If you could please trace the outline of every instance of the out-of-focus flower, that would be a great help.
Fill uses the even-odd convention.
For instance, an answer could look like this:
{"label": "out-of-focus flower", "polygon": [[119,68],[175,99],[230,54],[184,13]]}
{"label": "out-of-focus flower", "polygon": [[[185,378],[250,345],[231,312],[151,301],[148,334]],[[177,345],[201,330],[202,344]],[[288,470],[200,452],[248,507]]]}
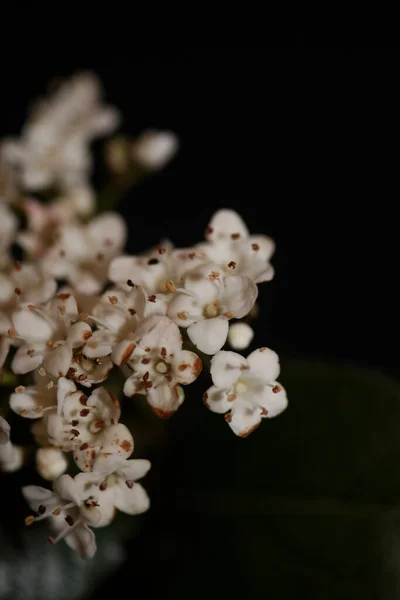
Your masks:
{"label": "out-of-focus flower", "polygon": [[19,193],[17,185],[16,185],[14,169],[5,155],[3,144],[0,142],[0,204],[13,204],[19,197]]}
{"label": "out-of-focus flower", "polygon": [[21,488],[25,499],[37,516],[31,515],[24,520],[27,525],[46,519],[50,519],[50,525],[57,534],[56,538],[49,536],[49,541],[54,544],[62,539],[83,558],[92,558],[97,550],[95,535],[89,526],[94,526],[101,521],[101,510],[97,503],[82,488],[70,475],[62,475],[53,484],[53,492],[43,487],[30,485]]}
{"label": "out-of-focus flower", "polygon": [[100,215],[84,226],[68,225],[60,229],[58,239],[45,255],[41,263],[43,271],[57,278],[67,279],[77,292],[84,295],[92,295],[100,292],[107,280],[109,264],[114,257],[119,254],[125,242],[127,230],[125,223],[120,215],[111,212]]}
{"label": "out-of-focus flower", "polygon": [[59,449],[51,447],[45,447],[36,449],[36,467],[38,472],[41,477],[49,481],[54,481],[63,474],[64,474],[68,467],[68,462],[64,453]]}
{"label": "out-of-focus flower", "polygon": [[171,160],[178,150],[179,146],[179,141],[176,135],[171,131],[167,131],[147,130],[140,135],[134,142],[132,148],[132,153],[133,159],[143,167],[150,170],[158,170],[162,168]]}
{"label": "out-of-focus flower", "polygon": [[119,118],[116,109],[102,106],[100,85],[95,75],[91,73],[81,73],[63,83],[54,94],[38,103],[29,120],[24,127],[20,140],[4,142],[4,150],[7,158],[15,164],[18,169],[22,186],[29,190],[39,190],[55,184],[67,187],[74,186],[85,182],[91,166],[91,157],[89,151],[89,144],[93,138],[110,134],[118,126]]}
{"label": "out-of-focus flower", "polygon": [[226,351],[219,352],[211,359],[211,375],[214,385],[210,387],[204,395],[204,401],[208,408],[217,413],[225,413],[225,419],[235,434],[245,438],[260,424],[262,418],[271,418],[280,414],[287,406],[287,398],[285,390],[276,380],[280,372],[278,356],[271,350],[267,348],[260,348],[251,353],[246,359],[237,353]]}
{"label": "out-of-focus flower", "polygon": [[183,288],[179,290],[169,304],[167,314],[172,319],[181,327],[187,327],[187,332],[190,339],[201,351],[207,354],[213,354],[222,348],[228,335],[228,320],[232,318],[241,318],[248,314],[255,302],[258,294],[258,289],[253,280],[246,276],[226,276],[218,270],[218,265],[208,263],[191,271],[185,279]]}
{"label": "out-of-focus flower", "polygon": [[228,337],[228,341],[230,346],[235,350],[242,350],[247,348],[250,344],[254,336],[254,332],[250,325],[244,322],[236,322],[229,326]]}

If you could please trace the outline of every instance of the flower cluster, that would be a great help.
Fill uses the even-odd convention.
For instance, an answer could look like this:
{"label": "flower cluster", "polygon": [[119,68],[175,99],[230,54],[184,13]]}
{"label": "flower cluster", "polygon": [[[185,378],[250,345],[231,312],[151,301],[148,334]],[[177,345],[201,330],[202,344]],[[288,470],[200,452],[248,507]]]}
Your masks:
{"label": "flower cluster", "polygon": [[[274,251],[273,241],[265,235],[251,235],[241,217],[231,209],[216,211],[205,231],[205,241],[180,250],[167,240],[135,257],[123,254],[128,228],[119,213],[111,212],[96,213],[95,194],[90,185],[90,142],[94,137],[111,133],[118,124],[118,111],[102,104],[99,82],[92,74],[83,73],[64,83],[47,99],[40,102],[18,140],[5,140],[0,147],[0,369],[9,376],[20,375],[21,381],[9,398],[9,407],[16,414],[33,421],[31,432],[36,443],[36,467],[39,474],[53,483],[53,490],[27,485],[22,491],[33,512],[26,520],[26,525],[47,518],[56,534],[48,538],[53,544],[62,538],[83,557],[91,558],[97,550],[93,528],[109,525],[118,509],[133,516],[149,509],[149,497],[138,481],[149,471],[150,461],[130,458],[135,444],[128,426],[121,422],[120,398],[106,383],[111,371],[118,371],[122,377],[120,397],[144,397],[157,416],[169,418],[185,400],[184,387],[197,380],[204,364],[209,364],[213,384],[204,395],[204,403],[212,412],[223,413],[232,432],[244,438],[259,425],[262,419],[276,416],[286,408],[288,398],[278,381],[279,361],[274,351],[262,347],[246,357],[222,349],[228,341],[233,349],[245,349],[251,341],[254,332],[243,319],[255,311],[259,283],[270,281],[275,273],[269,261]],[[111,169],[121,175],[136,163],[142,172],[161,168],[177,150],[177,138],[169,132],[148,131],[132,142],[116,137],[107,148],[106,156]],[[24,463],[24,449],[10,442],[10,426],[0,417],[0,464],[3,470],[13,471]],[[74,477],[65,474],[72,460],[81,472]],[[14,249],[19,247],[23,260],[15,261]]]}

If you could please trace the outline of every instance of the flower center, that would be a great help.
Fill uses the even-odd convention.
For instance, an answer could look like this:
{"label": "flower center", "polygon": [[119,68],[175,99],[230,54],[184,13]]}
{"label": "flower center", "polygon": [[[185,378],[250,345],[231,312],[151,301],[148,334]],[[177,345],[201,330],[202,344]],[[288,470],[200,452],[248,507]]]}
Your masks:
{"label": "flower center", "polygon": [[248,380],[244,378],[241,378],[237,380],[237,381],[234,385],[234,393],[238,396],[244,394],[248,391]]}
{"label": "flower center", "polygon": [[166,374],[169,369],[169,365],[164,361],[160,360],[157,364],[155,368],[156,371],[161,374]]}
{"label": "flower center", "polygon": [[217,299],[213,302],[208,304],[204,307],[203,314],[205,318],[213,318],[219,316],[220,312],[220,303]]}

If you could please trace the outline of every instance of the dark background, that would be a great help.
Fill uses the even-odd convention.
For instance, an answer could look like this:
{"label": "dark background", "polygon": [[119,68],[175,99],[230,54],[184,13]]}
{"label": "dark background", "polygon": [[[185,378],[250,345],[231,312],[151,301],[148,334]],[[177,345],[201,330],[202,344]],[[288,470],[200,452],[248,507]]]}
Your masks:
{"label": "dark background", "polygon": [[102,62],[57,61],[57,66],[26,57],[23,69],[6,70],[3,80],[1,123],[3,134],[16,134],[25,118],[27,103],[44,93],[48,80],[83,69],[94,69],[103,81],[108,101],[119,107],[124,118],[121,130],[133,134],[147,127],[173,129],[181,139],[181,152],[169,167],[153,179],[147,180],[126,197],[121,209],[130,220],[133,250],[143,249],[167,234],[179,245],[190,244],[201,237],[211,214],[220,207],[233,207],[242,214],[252,231],[266,233],[276,239],[276,281],[263,287],[266,296],[273,297],[273,306],[262,315],[267,341],[282,351],[311,354],[376,366],[396,372],[398,362],[396,313],[398,160],[399,130],[398,49],[288,48],[184,48],[179,51],[135,53],[130,57],[115,55]]}
{"label": "dark background", "polygon": [[[270,234],[278,245],[273,261],[277,273],[273,282],[261,286],[261,315],[257,327],[256,343],[274,348],[286,362],[295,358],[327,361],[334,369],[345,364],[373,368],[398,378],[399,371],[397,278],[398,274],[398,164],[400,95],[398,89],[399,48],[185,48],[178,50],[110,57],[102,62],[58,62],[56,67],[25,61],[23,73],[15,69],[3,75],[0,121],[4,135],[16,134],[25,117],[27,103],[43,93],[49,79],[83,69],[93,69],[103,81],[107,100],[121,109],[124,120],[120,130],[133,135],[148,127],[175,130],[181,141],[181,151],[165,170],[146,180],[125,196],[119,210],[128,218],[131,237],[128,250],[136,253],[168,236],[178,245],[189,245],[200,239],[210,217],[220,207],[234,208],[243,216],[252,232]],[[181,508],[195,497],[193,483],[197,478],[190,468],[202,470],[197,487],[214,489],[218,475],[206,482],[207,471],[199,466],[200,456],[210,462],[214,451],[186,420],[183,412],[167,430],[170,440],[164,466],[155,456],[154,509],[146,521],[149,533],[143,552],[130,542],[128,560],[121,572],[126,579],[137,565],[136,585],[151,593],[185,594],[179,568],[188,538],[192,543],[185,568],[192,578],[190,584],[204,591],[235,589],[231,579],[243,563],[230,567],[228,558],[242,522],[238,517],[219,526]],[[279,564],[275,572],[293,577],[292,584],[273,577],[271,591],[286,597],[328,598],[325,588],[312,570],[286,570]],[[231,449],[236,461],[239,440],[232,440],[222,427],[210,437],[219,453],[218,466],[225,469],[220,486],[232,488],[234,468],[229,461]],[[290,494],[301,467],[288,478],[285,470],[296,450],[280,463],[279,456],[268,457],[268,474],[279,493]],[[329,598],[346,598],[362,589],[345,583],[348,573],[327,563],[321,566],[328,582],[337,584]],[[344,487],[331,485],[345,496],[362,480],[360,461]],[[279,449],[279,439],[292,431],[273,422],[269,433]],[[326,431],[342,437],[341,427],[346,420],[345,406],[339,419],[331,426],[327,418]],[[269,584],[254,590],[243,577],[238,589],[263,598]],[[245,528],[246,544],[251,547],[260,527],[258,521]],[[312,477],[299,485],[305,496],[318,487]],[[369,432],[379,428],[374,416],[367,417],[363,427]],[[293,554],[305,552],[287,545],[287,564],[295,564]],[[282,531],[269,545],[285,548],[286,538]],[[253,478],[252,494],[257,492],[257,468],[245,473]],[[365,529],[351,531],[367,547]],[[349,437],[348,457],[352,455],[352,429],[343,433]],[[328,468],[341,470],[346,454],[338,467],[333,456]],[[374,560],[361,563],[362,570],[373,570]],[[381,403],[378,384],[372,403]],[[326,536],[335,538],[335,521]],[[362,414],[362,397],[354,418]],[[363,494],[368,496],[372,487],[366,483]],[[179,459],[187,447],[186,463]],[[192,492],[184,491],[186,480]],[[312,378],[303,391],[314,385]]]}

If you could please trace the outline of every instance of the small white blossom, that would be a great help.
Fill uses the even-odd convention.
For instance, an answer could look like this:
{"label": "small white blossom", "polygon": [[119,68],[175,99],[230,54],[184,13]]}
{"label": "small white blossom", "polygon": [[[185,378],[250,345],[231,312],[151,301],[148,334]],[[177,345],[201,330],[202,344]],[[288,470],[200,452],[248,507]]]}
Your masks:
{"label": "small white blossom", "polygon": [[81,473],[76,476],[76,480],[85,492],[96,500],[100,507],[102,515],[101,521],[95,526],[104,526],[109,524],[114,517],[116,509],[130,515],[136,515],[145,512],[150,507],[150,501],[146,491],[137,481],[146,475],[151,465],[149,461],[136,459],[130,460],[114,454],[107,454],[96,459],[93,466],[93,472]]}
{"label": "small white blossom", "polygon": [[202,252],[212,261],[218,264],[225,273],[248,276],[256,283],[270,281],[274,275],[274,271],[269,261],[274,251],[275,247],[273,240],[266,235],[250,235],[244,222],[234,210],[222,209],[213,216],[206,230],[206,242],[198,244],[197,248]]}
{"label": "small white blossom", "polygon": [[165,131],[147,130],[134,142],[132,150],[134,160],[138,162],[143,167],[150,170],[158,170],[162,168],[171,160],[178,150],[179,146],[177,135],[170,131]]}
{"label": "small white blossom", "polygon": [[242,350],[247,348],[250,344],[254,336],[254,332],[250,325],[244,322],[236,322],[229,326],[228,341],[231,347],[235,350]]}
{"label": "small white blossom", "polygon": [[53,492],[43,487],[30,485],[21,488],[25,499],[37,516],[31,515],[25,519],[26,525],[49,518],[51,528],[56,532],[57,536],[48,538],[53,545],[62,539],[83,558],[89,559],[93,557],[97,549],[95,536],[90,527],[96,526],[101,520],[102,516],[100,508],[97,502],[82,490],[82,486],[69,475],[62,475],[53,484]]}
{"label": "small white blossom", "polygon": [[248,276],[226,276],[218,270],[219,266],[208,263],[191,271],[185,279],[183,288],[179,290],[169,304],[167,315],[181,327],[186,327],[189,338],[201,351],[207,354],[213,354],[222,348],[228,335],[229,322],[230,318],[241,318],[248,314],[255,302],[258,294],[257,285]]}
{"label": "small white blossom", "polygon": [[59,449],[51,447],[45,447],[36,449],[36,469],[41,477],[49,481],[54,481],[63,474],[64,474],[68,467],[68,462],[64,453]]}
{"label": "small white blossom", "polygon": [[183,401],[180,384],[186,385],[191,383],[197,378],[201,371],[202,365],[200,358],[193,352],[186,350],[182,350],[182,338],[177,325],[167,317],[154,315],[143,320],[135,335],[135,344],[126,363],[134,372],[126,381],[124,387],[124,395],[131,396],[135,394],[147,395],[147,399],[151,407],[156,414],[164,418],[171,416],[178,408]]}
{"label": "small white blossom", "polygon": [[211,375],[214,385],[210,387],[204,395],[204,401],[207,407],[215,413],[225,413],[225,419],[235,434],[245,438],[260,424],[262,418],[271,418],[280,414],[287,406],[287,398],[285,390],[276,380],[280,372],[278,356],[271,350],[267,348],[260,348],[251,353],[246,359],[237,353],[226,351],[220,351],[213,358],[211,362]]}

